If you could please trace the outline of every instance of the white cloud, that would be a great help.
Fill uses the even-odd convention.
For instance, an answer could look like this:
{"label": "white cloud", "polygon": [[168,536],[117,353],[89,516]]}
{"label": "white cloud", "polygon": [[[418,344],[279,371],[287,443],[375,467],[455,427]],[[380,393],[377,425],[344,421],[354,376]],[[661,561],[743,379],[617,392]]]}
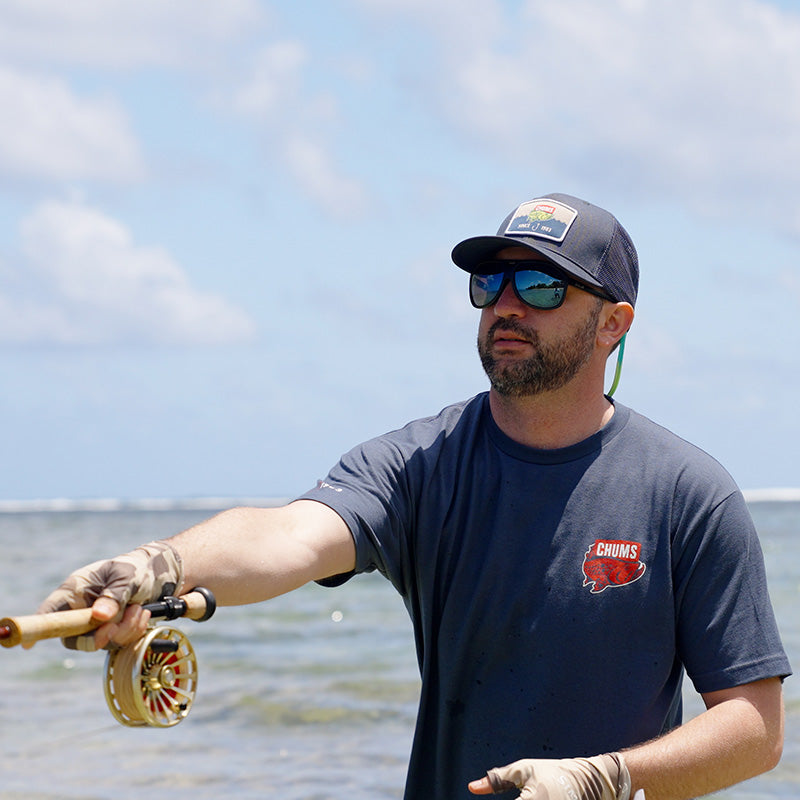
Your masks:
{"label": "white cloud", "polygon": [[169,0],[138,0],[134,3],[124,0],[35,0],[5,0],[3,4],[3,23],[0,27],[0,51],[6,61],[25,64],[78,65],[127,69],[145,66],[169,66],[191,71],[205,69],[230,42],[257,31],[265,19],[264,5],[256,0]]}
{"label": "white cloud", "polygon": [[316,203],[327,210],[331,216],[352,219],[357,218],[366,206],[366,190],[361,182],[347,175],[339,169],[329,149],[321,142],[299,136],[287,137],[283,144],[286,158],[286,164],[303,191]]}
{"label": "white cloud", "polygon": [[[428,0],[351,0],[365,12],[385,18],[392,15],[401,15],[408,16],[425,27],[436,32],[448,42],[452,42],[455,48],[466,46],[474,48],[501,35],[508,22],[504,20],[503,3],[496,0],[443,0],[433,3]],[[465,61],[472,56],[472,49],[461,52],[462,57]]]}
{"label": "white cloud", "polygon": [[43,203],[21,223],[21,263],[15,276],[5,267],[8,288],[0,293],[0,343],[87,345],[121,343],[201,344],[237,342],[253,339],[255,327],[246,314],[216,295],[193,288],[185,272],[163,248],[137,245],[127,227],[99,211],[82,204],[51,201]]}
{"label": "white cloud", "polygon": [[0,104],[7,124],[0,126],[0,171],[9,175],[53,179],[77,179],[98,178],[114,180],[132,180],[142,175],[144,169],[138,144],[130,129],[127,116],[116,101],[107,97],[79,97],[62,79],[23,73],[0,66]]}
{"label": "white cloud", "polygon": [[[0,106],[7,124],[0,127],[0,174],[40,180],[131,180],[144,177],[144,157],[121,101],[110,93],[86,92],[75,88],[79,75],[72,70],[164,68],[181,73],[224,74],[245,39],[258,33],[267,16],[258,0],[174,0],[168,3],[152,0],[130,3],[125,0],[77,0],[67,3],[56,0],[11,0],[3,5],[3,23],[0,27]],[[102,80],[108,84],[111,79],[106,71]]]}
{"label": "white cloud", "polygon": [[[121,101],[109,70],[130,71],[157,68],[169,70],[163,74],[225,75],[247,39],[258,35],[267,19],[264,6],[256,0],[171,0],[140,0],[134,4],[123,0],[75,0],[65,3],[60,0],[10,0],[4,3],[0,28],[0,103],[6,124],[0,127],[0,172],[16,177],[55,180],[129,180],[143,177],[144,159]],[[103,94],[75,89],[82,76],[102,68],[102,83],[115,87]]]}
{"label": "white cloud", "polygon": [[264,141],[264,151],[279,156],[276,160],[289,172],[305,195],[334,218],[355,219],[363,212],[367,204],[367,191],[364,183],[351,176],[337,163],[332,145],[333,133],[340,118],[335,98],[324,92],[311,92],[305,84],[305,71],[311,67],[311,57],[306,47],[298,41],[278,41],[264,47],[256,54],[246,75],[232,94],[230,100],[219,98],[218,102],[228,105],[237,113],[252,120],[257,126]]}
{"label": "white cloud", "polygon": [[783,268],[778,274],[776,287],[784,299],[783,307],[787,310],[789,319],[782,332],[782,341],[791,343],[790,352],[792,359],[797,359],[797,348],[800,343],[800,328],[797,324],[797,310],[800,306],[800,274],[796,266],[789,268]]}
{"label": "white cloud", "polygon": [[571,181],[681,200],[704,215],[721,217],[752,212],[753,201],[773,227],[800,234],[800,204],[795,166],[800,161],[800,17],[763,0],[675,0],[669,4],[652,0],[576,0],[568,4],[529,0],[520,7],[486,3],[476,22],[470,18],[471,7],[458,14],[449,2],[440,6],[415,0],[361,1],[363,9],[410,16],[439,38],[440,65],[426,68],[434,103],[459,131],[476,138],[522,170],[560,175]]}
{"label": "white cloud", "polygon": [[280,41],[264,47],[254,56],[249,74],[233,92],[231,104],[235,111],[257,119],[269,119],[280,114],[283,107],[288,103],[292,104],[301,87],[301,73],[308,60],[308,52],[304,45],[296,41]]}
{"label": "white cloud", "polygon": [[[173,0],[143,0],[134,4],[121,0],[77,0],[66,4],[57,0],[13,0],[4,7],[4,23],[0,30],[0,100],[15,123],[0,130],[0,172],[25,178],[129,180],[144,173],[143,158],[120,102],[109,97],[79,95],[73,87],[76,69],[137,70],[156,68],[173,77],[183,73],[199,78],[200,93],[216,96],[216,108],[252,122],[270,159],[291,176],[302,193],[334,218],[356,219],[368,204],[364,183],[351,176],[335,155],[334,131],[339,117],[335,100],[324,91],[309,88],[306,71],[314,67],[305,43],[271,37],[263,44],[270,17],[269,4],[255,0]],[[45,77],[41,70],[58,71],[59,77]],[[107,72],[102,80],[116,88]]]}

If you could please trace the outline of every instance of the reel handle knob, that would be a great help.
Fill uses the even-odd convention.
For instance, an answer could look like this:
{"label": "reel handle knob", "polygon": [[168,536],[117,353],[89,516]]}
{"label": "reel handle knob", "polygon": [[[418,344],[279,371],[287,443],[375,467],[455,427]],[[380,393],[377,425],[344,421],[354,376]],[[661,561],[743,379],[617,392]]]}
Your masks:
{"label": "reel handle knob", "polygon": [[142,607],[151,612],[152,618],[160,618],[171,620],[181,617],[185,617],[199,622],[208,620],[214,613],[216,609],[216,601],[212,592],[204,587],[196,587],[186,594],[180,597],[169,596],[153,603],[146,604]]}

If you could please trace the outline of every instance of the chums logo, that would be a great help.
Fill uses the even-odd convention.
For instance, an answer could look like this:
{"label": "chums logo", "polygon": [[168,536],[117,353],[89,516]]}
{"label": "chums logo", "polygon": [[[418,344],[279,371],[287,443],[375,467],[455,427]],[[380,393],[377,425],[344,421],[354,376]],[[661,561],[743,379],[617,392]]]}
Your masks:
{"label": "chums logo", "polygon": [[640,560],[641,544],[635,542],[615,540],[596,540],[590,549],[586,552],[582,567],[585,578],[583,586],[592,584],[591,593],[600,593],[610,586],[622,586],[635,582],[646,572],[646,565]]}

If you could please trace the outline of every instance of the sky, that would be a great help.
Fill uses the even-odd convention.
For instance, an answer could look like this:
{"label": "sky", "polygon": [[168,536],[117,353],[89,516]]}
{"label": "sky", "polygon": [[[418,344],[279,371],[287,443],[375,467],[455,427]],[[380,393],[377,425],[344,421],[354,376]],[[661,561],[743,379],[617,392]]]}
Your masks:
{"label": "sky", "polygon": [[468,303],[466,276],[450,262],[451,247],[467,236],[491,233],[517,204],[549,192],[570,193],[613,211],[637,244],[641,266],[640,293],[616,398],[716,456],[745,490],[800,486],[800,368],[800,10],[795,0],[574,0],[568,4],[529,0],[292,0],[137,0],[6,0],[0,9],[0,435],[3,451],[0,499],[93,498],[292,497],[311,487],[353,445],[488,388],[474,348],[478,314]]}

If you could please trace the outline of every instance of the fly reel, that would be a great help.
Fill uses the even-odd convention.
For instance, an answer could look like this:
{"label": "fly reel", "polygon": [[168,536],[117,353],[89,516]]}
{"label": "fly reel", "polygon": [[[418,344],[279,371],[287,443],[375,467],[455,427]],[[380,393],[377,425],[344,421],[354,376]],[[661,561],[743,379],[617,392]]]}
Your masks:
{"label": "fly reel", "polygon": [[109,652],[106,659],[104,682],[105,698],[110,711],[117,721],[126,726],[172,727],[186,718],[192,705],[197,687],[197,663],[194,650],[187,637],[179,629],[161,626],[150,629],[144,637],[134,644]]}
{"label": "fly reel", "polygon": [[[106,661],[104,688],[107,704],[114,718],[125,726],[171,727],[186,718],[192,705],[197,687],[197,663],[194,650],[187,637],[179,629],[165,626],[153,626],[138,642],[109,652]],[[101,624],[92,618],[91,608],[86,608],[29,616],[0,619],[0,645],[7,647],[30,643],[49,638],[79,636],[90,632]],[[209,590],[199,587],[181,597],[170,596],[142,607],[151,612],[151,618],[171,620],[184,616],[197,621],[209,620],[216,608],[215,598]]]}

